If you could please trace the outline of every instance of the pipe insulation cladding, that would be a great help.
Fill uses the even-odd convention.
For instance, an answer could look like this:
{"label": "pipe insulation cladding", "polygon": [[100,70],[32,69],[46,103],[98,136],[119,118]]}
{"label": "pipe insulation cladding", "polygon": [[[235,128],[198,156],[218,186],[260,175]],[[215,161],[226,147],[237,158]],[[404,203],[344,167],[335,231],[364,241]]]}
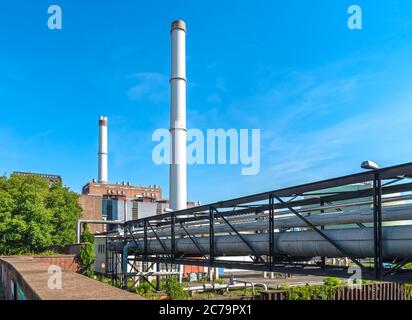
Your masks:
{"label": "pipe insulation cladding", "polygon": [[98,124],[99,128],[99,135],[98,158],[98,183],[108,183],[108,118],[100,115]]}
{"label": "pipe insulation cladding", "polygon": [[[303,231],[299,232],[274,232],[274,251],[276,255],[287,255],[291,257],[314,257],[318,256],[337,257],[345,257],[329,242],[314,231]],[[354,257],[365,258],[374,257],[374,249],[373,228],[358,228],[351,229],[323,230],[325,234],[350,255]],[[388,259],[412,257],[412,226],[383,227],[383,258]],[[236,235],[215,237],[215,256],[239,256],[254,255],[250,248]],[[176,254],[197,255],[209,254],[209,237],[195,237],[197,247],[190,238],[182,238],[176,239]],[[269,255],[269,234],[246,234],[242,235],[260,255]],[[171,252],[170,239],[163,239],[161,245],[158,240],[147,240],[147,254],[163,254]],[[143,254],[144,241],[129,242],[129,249],[137,254]],[[200,254],[198,247],[202,250]]]}
{"label": "pipe insulation cladding", "polygon": [[184,21],[177,20],[172,23],[171,30],[171,68],[170,91],[170,131],[171,145],[170,184],[169,188],[170,206],[171,210],[179,210],[186,209],[187,205],[187,179],[186,156],[186,138],[187,134],[186,123],[186,46],[185,42],[186,34],[186,26]]}

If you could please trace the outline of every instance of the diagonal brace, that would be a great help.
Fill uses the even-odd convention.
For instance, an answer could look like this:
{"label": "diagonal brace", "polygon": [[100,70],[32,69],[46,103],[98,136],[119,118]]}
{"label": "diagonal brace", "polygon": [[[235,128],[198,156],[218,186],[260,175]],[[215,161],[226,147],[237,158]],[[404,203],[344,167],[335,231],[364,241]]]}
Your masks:
{"label": "diagonal brace", "polygon": [[213,209],[222,219],[236,234],[247,246],[255,255],[257,259],[256,263],[257,261],[258,263],[260,259],[263,263],[267,263],[266,262],[261,256],[254,248],[233,226],[216,208],[213,208]]}
{"label": "diagonal brace", "polygon": [[206,254],[205,256],[202,250],[198,244],[195,240],[195,236],[193,235],[192,237],[185,227],[181,224],[181,227],[189,238],[193,243],[196,247],[201,255],[207,260]]}
{"label": "diagonal brace", "polygon": [[306,224],[310,227],[316,232],[323,238],[333,245],[342,255],[349,258],[358,266],[363,270],[364,270],[364,266],[355,258],[350,255],[342,248],[337,244],[323,232],[318,228],[314,225],[307,219],[303,216],[296,210],[294,209],[279,197],[277,195],[273,195],[280,203],[293,213]]}

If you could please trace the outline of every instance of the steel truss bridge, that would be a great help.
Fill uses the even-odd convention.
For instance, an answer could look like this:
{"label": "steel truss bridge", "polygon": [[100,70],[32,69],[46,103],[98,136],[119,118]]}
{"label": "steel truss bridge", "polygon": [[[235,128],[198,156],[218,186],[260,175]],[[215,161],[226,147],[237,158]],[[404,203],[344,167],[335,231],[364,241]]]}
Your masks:
{"label": "steel truss bridge", "polygon": [[[412,273],[403,267],[412,259],[412,221],[412,181],[412,163],[400,165],[262,193],[149,217],[124,223],[122,236],[108,239],[108,259],[118,258],[120,262],[112,273],[120,274],[126,279],[135,276],[145,279],[149,275],[157,275],[149,270],[155,264],[218,267],[304,275],[325,275],[347,278],[352,275],[353,265],[362,271],[362,278],[402,282],[412,280]],[[351,268],[329,264],[330,258],[345,258],[349,258],[352,263]],[[250,262],[228,260],[224,258],[250,256]],[[137,262],[145,267],[136,268]]]}

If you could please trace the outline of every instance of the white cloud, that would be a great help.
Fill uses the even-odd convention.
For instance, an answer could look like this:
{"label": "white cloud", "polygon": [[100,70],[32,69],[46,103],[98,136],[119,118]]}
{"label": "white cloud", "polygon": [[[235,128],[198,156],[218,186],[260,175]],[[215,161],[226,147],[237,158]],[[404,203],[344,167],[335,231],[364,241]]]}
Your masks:
{"label": "white cloud", "polygon": [[167,101],[169,92],[168,85],[168,79],[166,75],[160,73],[154,72],[140,72],[127,77],[137,81],[137,84],[130,88],[127,93],[130,100],[134,101],[143,100],[147,100],[154,103],[161,103]]}

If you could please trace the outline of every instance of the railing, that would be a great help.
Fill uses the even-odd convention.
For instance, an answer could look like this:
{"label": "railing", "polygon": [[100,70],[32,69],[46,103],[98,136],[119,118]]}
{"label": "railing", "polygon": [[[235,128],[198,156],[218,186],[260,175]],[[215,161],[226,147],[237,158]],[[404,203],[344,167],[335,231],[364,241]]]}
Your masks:
{"label": "railing", "polygon": [[[384,283],[380,283],[357,285],[353,287],[347,286],[335,287],[331,296],[326,300],[405,300],[410,299],[405,295],[403,285],[398,283],[391,283],[388,282]],[[288,290],[277,290],[275,291],[261,292],[260,297],[261,300],[288,300]]]}

